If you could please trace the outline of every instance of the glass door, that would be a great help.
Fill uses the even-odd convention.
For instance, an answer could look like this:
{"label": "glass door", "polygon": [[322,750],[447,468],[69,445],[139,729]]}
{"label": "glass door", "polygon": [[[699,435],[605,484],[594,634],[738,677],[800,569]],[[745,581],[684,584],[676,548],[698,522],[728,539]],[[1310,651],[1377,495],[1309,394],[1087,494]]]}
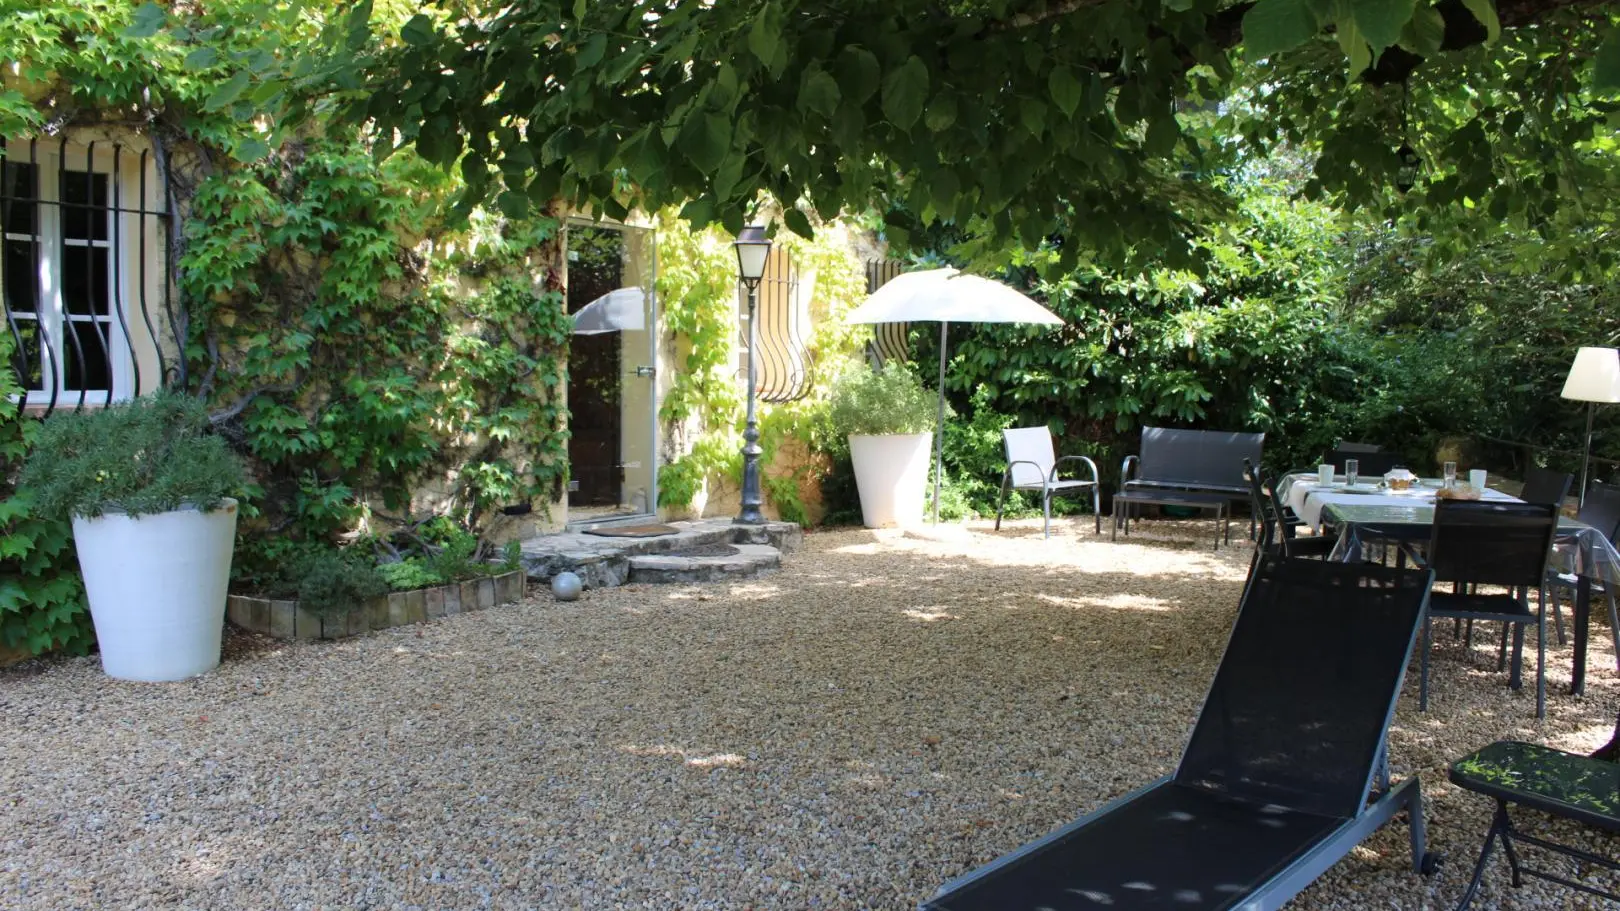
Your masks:
{"label": "glass door", "polygon": [[656,346],[655,251],[651,229],[577,221],[567,228],[567,307],[575,323],[569,358],[568,385],[570,481],[568,499],[569,524],[577,526],[656,513]]}

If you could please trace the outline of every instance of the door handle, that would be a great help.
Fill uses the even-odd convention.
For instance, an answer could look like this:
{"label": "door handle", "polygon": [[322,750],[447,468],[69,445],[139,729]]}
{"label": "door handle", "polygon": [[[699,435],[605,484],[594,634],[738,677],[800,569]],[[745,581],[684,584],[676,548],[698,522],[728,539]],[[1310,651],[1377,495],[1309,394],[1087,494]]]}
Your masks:
{"label": "door handle", "polygon": [[644,377],[649,378],[655,376],[656,368],[652,366],[637,366],[635,369],[635,375],[638,377]]}

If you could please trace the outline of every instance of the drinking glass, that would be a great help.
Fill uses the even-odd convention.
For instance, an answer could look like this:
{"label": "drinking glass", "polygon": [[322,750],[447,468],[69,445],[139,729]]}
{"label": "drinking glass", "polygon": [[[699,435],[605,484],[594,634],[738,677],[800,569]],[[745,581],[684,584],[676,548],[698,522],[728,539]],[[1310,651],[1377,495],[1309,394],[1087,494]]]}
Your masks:
{"label": "drinking glass", "polygon": [[1355,459],[1345,459],[1345,473],[1347,486],[1354,487],[1357,483],[1358,478],[1359,462]]}
{"label": "drinking glass", "polygon": [[1318,483],[1322,486],[1329,486],[1333,483],[1333,479],[1335,472],[1334,467],[1330,464],[1321,464],[1318,469]]}
{"label": "drinking glass", "polygon": [[1457,470],[1457,464],[1453,461],[1448,461],[1443,463],[1443,487],[1448,488],[1455,486]]}

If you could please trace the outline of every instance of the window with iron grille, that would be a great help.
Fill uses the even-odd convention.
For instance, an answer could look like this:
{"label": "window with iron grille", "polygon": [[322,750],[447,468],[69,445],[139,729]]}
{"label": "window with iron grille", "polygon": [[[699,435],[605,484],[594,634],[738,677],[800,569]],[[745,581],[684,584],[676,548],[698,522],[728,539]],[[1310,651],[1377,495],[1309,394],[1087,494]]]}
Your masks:
{"label": "window with iron grille", "polygon": [[116,143],[19,142],[6,143],[0,163],[0,296],[14,347],[11,366],[26,392],[28,406],[46,409],[121,401],[159,385],[164,367],[150,300],[169,301],[163,258],[167,218],[154,202],[161,197],[148,151],[132,152]]}
{"label": "window with iron grille", "polygon": [[[763,275],[757,289],[756,327],[754,333],[757,398],[765,402],[786,402],[802,398],[809,390],[812,378],[812,365],[809,348],[809,292],[814,284],[813,276],[803,282],[786,249],[776,246],[769,253]],[[746,376],[750,333],[747,324],[746,291],[739,281],[738,289],[741,319],[738,353],[738,376]]]}

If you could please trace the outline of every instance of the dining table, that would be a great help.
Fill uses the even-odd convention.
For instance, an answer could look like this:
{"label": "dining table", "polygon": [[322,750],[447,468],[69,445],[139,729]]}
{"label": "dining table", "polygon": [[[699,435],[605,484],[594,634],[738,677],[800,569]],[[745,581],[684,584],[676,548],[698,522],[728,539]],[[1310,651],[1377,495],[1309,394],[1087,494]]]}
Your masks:
{"label": "dining table", "polygon": [[[1315,473],[1291,473],[1278,480],[1277,495],[1303,523],[1320,532],[1336,533],[1339,539],[1329,559],[1345,561],[1367,560],[1391,544],[1425,542],[1431,537],[1436,496],[1444,483],[1439,479],[1420,478],[1408,489],[1392,490],[1379,479],[1361,479],[1351,486],[1342,474],[1326,485]],[[1607,585],[1620,585],[1620,552],[1602,531],[1567,515],[1560,518],[1549,566],[1554,571],[1575,576],[1574,641],[1571,694],[1584,693],[1589,637],[1592,587],[1594,580]],[[1482,501],[1522,502],[1517,498],[1490,487],[1480,491]]]}

